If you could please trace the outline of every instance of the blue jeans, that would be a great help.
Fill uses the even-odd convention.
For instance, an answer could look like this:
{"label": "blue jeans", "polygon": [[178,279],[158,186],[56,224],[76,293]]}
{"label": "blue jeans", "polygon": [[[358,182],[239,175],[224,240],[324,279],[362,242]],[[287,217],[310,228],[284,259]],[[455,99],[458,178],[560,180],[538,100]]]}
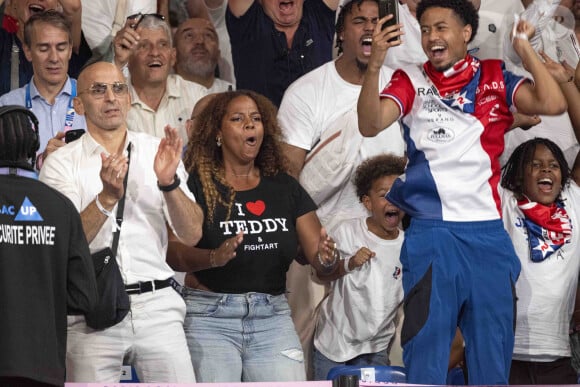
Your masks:
{"label": "blue jeans", "polygon": [[329,372],[332,368],[339,366],[349,365],[365,367],[366,366],[387,366],[391,364],[387,355],[387,350],[376,353],[363,354],[356,357],[345,362],[336,362],[329,359],[317,350],[314,347],[313,355],[314,380],[326,380]]}
{"label": "blue jeans", "polygon": [[285,294],[276,296],[260,293],[230,294],[217,293],[188,288],[184,288],[183,293],[187,308],[184,327],[197,382],[252,382],[301,381],[305,380],[305,372],[302,348],[294,327]]}

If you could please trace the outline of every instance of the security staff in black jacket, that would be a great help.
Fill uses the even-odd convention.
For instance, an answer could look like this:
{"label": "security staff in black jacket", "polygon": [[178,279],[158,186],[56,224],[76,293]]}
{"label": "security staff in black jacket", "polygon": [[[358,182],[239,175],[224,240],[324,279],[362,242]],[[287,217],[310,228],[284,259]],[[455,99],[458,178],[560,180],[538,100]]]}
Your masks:
{"label": "security staff in black jacket", "polygon": [[86,312],[93,307],[97,299],[95,275],[87,243],[78,212],[68,198],[36,179],[34,160],[39,144],[37,131],[38,123],[33,113],[21,106],[8,106],[0,108],[0,310],[2,314],[0,318],[0,386],[63,386],[65,379],[65,365],[67,322],[67,310],[73,308],[77,311]]}

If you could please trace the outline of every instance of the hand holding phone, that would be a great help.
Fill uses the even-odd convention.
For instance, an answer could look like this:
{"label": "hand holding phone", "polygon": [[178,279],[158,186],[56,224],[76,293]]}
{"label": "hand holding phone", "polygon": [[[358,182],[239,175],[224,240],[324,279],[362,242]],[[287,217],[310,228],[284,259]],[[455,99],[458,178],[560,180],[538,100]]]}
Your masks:
{"label": "hand holding phone", "polygon": [[85,130],[83,129],[74,129],[66,131],[65,136],[65,142],[68,143],[69,143],[76,140],[82,136],[85,132]]}
{"label": "hand holding phone", "polygon": [[[379,0],[379,20],[390,14],[394,16],[382,25],[383,30],[388,27],[394,25],[399,24],[398,4],[398,0]],[[388,42],[396,41],[400,38],[396,37],[388,40]]]}

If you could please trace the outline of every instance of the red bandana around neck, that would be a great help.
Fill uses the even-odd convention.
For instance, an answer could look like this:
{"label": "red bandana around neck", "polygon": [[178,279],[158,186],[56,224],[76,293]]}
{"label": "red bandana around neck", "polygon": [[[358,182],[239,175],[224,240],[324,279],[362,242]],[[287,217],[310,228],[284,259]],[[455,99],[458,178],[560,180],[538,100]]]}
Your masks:
{"label": "red bandana around neck", "polygon": [[525,216],[524,225],[528,232],[528,238],[531,260],[535,262],[541,262],[571,240],[572,230],[570,219],[566,211],[562,202],[554,203],[550,206],[530,201],[526,196],[517,202],[518,206]]}
{"label": "red bandana around neck", "polygon": [[459,61],[450,68],[442,72],[435,69],[429,61],[424,64],[424,70],[435,86],[436,86],[441,97],[445,98],[460,91],[465,86],[466,86],[473,77],[479,68],[480,62],[468,54],[465,59]]}

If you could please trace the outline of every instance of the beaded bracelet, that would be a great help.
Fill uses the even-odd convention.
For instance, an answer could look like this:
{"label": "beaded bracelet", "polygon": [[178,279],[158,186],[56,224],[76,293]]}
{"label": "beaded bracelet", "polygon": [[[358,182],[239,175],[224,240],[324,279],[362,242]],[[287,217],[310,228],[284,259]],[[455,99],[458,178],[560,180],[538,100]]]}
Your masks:
{"label": "beaded bracelet", "polygon": [[318,260],[322,267],[327,268],[333,267],[337,262],[339,258],[340,255],[337,249],[333,249],[333,260],[330,262],[325,262],[321,257],[320,252],[318,252],[317,257]]}
{"label": "beaded bracelet", "polygon": [[210,268],[214,268],[218,266],[215,260],[215,249],[211,249],[213,250],[210,250],[209,255]]}

